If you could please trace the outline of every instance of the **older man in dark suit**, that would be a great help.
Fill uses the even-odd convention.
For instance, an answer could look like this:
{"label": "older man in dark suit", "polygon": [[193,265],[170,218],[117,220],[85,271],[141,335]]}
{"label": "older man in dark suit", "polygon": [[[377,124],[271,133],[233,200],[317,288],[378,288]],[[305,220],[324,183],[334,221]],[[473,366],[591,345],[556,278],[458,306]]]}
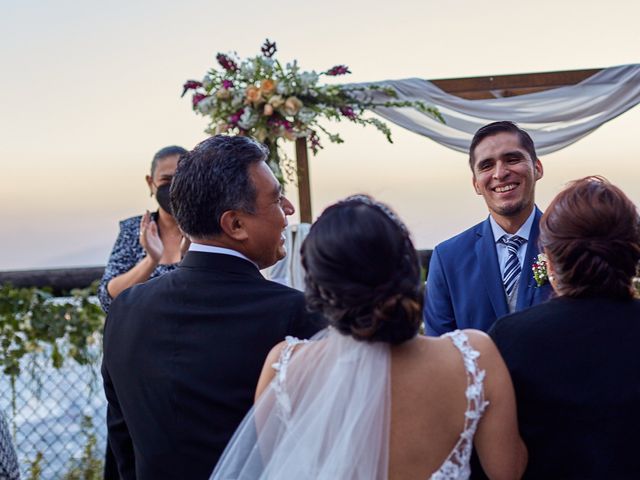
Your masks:
{"label": "older man in dark suit", "polygon": [[252,404],[254,391],[263,361],[272,346],[288,335],[309,337],[323,326],[320,320],[307,314],[302,293],[264,279],[258,271],[285,257],[284,236],[287,219],[295,210],[266,164],[267,151],[263,146],[246,137],[215,136],[206,140],[181,158],[171,188],[171,203],[175,218],[192,243],[181,265],[177,270],[123,292],[112,305],[105,325],[103,375],[108,407],[109,440],[122,479],[207,479],[230,437]]}

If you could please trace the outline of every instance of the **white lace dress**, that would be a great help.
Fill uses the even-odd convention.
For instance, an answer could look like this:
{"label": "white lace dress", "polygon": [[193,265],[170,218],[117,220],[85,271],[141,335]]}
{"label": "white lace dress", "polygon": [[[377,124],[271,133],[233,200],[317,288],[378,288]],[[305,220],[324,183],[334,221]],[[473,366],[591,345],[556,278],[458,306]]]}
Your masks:
{"label": "white lace dress", "polygon": [[[211,479],[238,480],[312,479],[317,480],[382,480],[387,478],[390,413],[390,352],[388,344],[360,342],[329,328],[313,338],[318,341],[314,348],[301,348],[296,354],[295,369],[289,366],[295,346],[309,341],[288,337],[278,360],[273,366],[276,371],[275,379],[237,430],[212,475]],[[484,371],[478,370],[477,361],[479,353],[470,346],[466,335],[459,330],[446,335],[462,354],[468,380],[464,428],[456,445],[439,469],[430,476],[431,480],[456,480],[469,478],[473,435],[487,403],[483,394]]]}

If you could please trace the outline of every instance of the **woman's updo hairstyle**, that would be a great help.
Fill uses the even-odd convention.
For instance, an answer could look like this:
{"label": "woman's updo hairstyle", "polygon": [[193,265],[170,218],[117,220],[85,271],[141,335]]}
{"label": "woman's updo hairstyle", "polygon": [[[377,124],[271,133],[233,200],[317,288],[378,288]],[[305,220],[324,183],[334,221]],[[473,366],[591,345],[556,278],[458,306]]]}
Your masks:
{"label": "woman's updo hairstyle", "polygon": [[312,310],[320,311],[337,330],[358,340],[399,344],[414,337],[419,330],[422,309],[419,260],[406,228],[396,215],[386,206],[365,195],[356,195],[327,208],[314,224],[302,246],[302,263],[306,271],[305,282],[307,303]]}
{"label": "woman's updo hairstyle", "polygon": [[634,204],[621,190],[602,177],[590,176],[573,182],[555,197],[540,220],[540,244],[553,264],[557,294],[571,297],[589,297],[600,296],[623,299],[633,297],[632,279],[636,275],[640,254],[640,217]]}

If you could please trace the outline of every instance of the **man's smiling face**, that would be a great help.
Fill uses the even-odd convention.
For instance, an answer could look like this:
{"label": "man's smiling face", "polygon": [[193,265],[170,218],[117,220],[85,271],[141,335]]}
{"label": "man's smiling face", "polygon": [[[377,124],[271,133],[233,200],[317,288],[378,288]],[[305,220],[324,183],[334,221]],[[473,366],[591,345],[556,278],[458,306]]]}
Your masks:
{"label": "man's smiling face", "polygon": [[482,195],[493,217],[499,224],[517,222],[524,222],[533,209],[535,193],[535,182],[543,176],[543,167],[538,159],[532,160],[531,156],[520,144],[518,134],[507,132],[501,132],[485,138],[477,145],[473,153],[473,184],[477,194]]}

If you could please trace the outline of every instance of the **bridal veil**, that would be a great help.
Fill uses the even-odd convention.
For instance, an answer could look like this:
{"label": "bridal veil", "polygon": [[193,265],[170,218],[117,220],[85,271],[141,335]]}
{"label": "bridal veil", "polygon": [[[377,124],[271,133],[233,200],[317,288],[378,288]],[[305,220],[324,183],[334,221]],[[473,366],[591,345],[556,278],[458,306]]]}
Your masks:
{"label": "bridal veil", "polygon": [[309,342],[288,338],[279,360],[274,366],[276,377],[244,419],[225,450],[211,477],[216,480],[316,479],[321,480],[349,479],[356,480],[383,479],[387,477],[390,409],[390,352],[388,344],[381,342],[372,343],[359,341],[329,328],[319,333]]}

